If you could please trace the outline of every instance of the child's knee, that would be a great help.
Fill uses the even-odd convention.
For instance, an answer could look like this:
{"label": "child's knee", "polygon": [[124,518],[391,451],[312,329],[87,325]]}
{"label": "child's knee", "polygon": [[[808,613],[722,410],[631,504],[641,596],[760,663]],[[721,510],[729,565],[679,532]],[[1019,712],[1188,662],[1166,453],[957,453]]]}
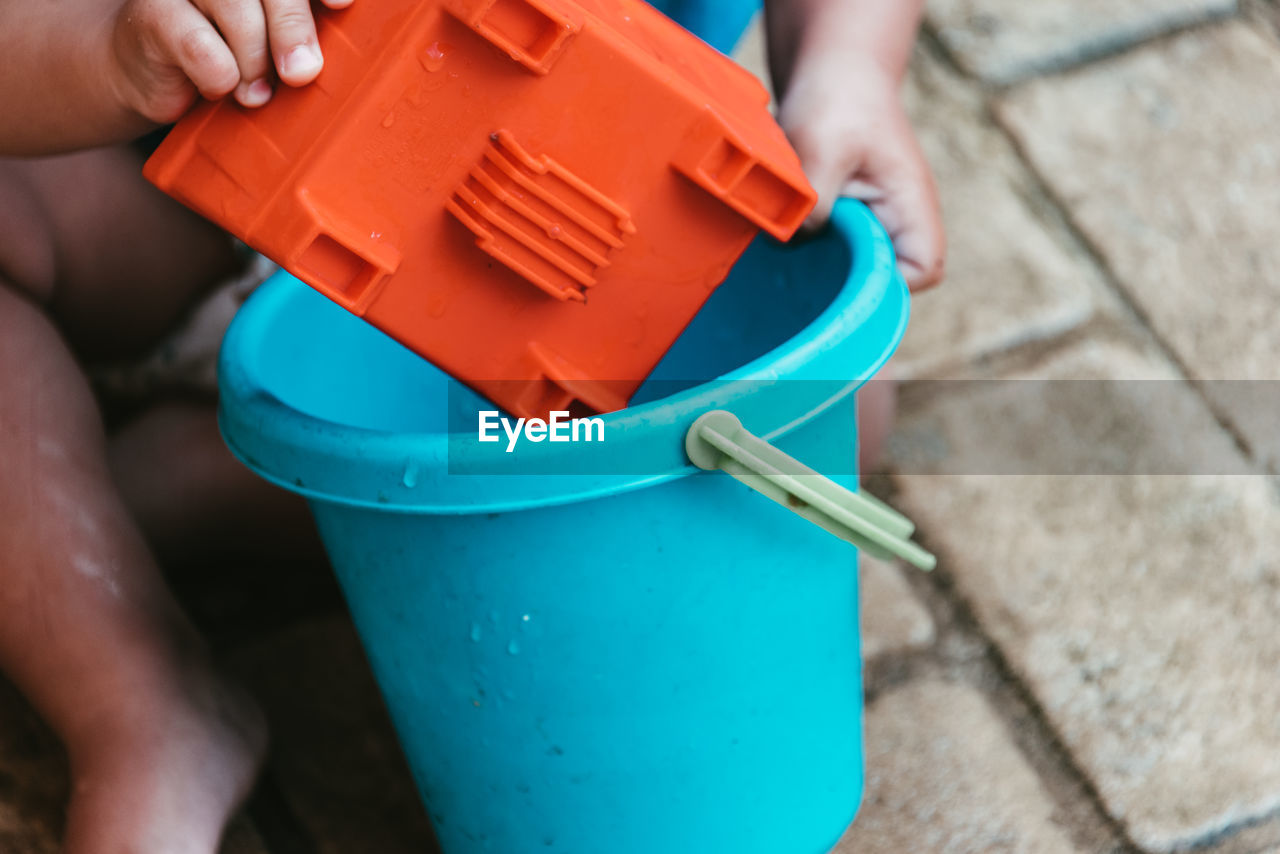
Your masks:
{"label": "child's knee", "polygon": [[[44,437],[58,437],[67,443],[67,448],[77,445],[84,450],[71,456],[80,461],[98,454],[103,435],[101,415],[85,376],[63,338],[42,307],[36,304],[29,294],[0,281],[0,449],[11,457],[17,451],[18,472],[33,461],[30,449]],[[13,472],[7,469],[4,476],[12,478]]]}
{"label": "child's knee", "polygon": [[24,161],[0,159],[0,280],[41,304],[47,303],[52,297],[57,275],[57,249],[46,211],[37,194],[24,177]]}

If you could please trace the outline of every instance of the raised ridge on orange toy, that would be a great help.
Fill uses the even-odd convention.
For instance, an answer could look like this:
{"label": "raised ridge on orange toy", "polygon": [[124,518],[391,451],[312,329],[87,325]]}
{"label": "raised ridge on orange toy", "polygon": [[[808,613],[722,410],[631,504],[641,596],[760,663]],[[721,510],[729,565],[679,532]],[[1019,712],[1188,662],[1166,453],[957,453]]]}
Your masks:
{"label": "raised ridge on orange toy", "polygon": [[294,91],[283,87],[265,107],[248,111],[230,99],[198,106],[175,127],[145,167],[149,180],[276,261],[298,277],[516,415],[534,416],[557,410],[602,412],[622,408],[760,229],[784,240],[792,235],[816,202],[796,156],[767,110],[767,93],[751,75],[640,0],[368,0],[343,11],[318,10],[318,33],[327,64],[315,84]]}

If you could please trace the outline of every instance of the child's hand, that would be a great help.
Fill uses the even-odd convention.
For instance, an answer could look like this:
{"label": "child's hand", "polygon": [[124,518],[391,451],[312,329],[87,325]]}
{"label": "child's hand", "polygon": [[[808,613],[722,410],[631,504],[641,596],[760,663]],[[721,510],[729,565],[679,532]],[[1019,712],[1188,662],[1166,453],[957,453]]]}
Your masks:
{"label": "child's hand", "polygon": [[843,52],[806,63],[789,81],[778,119],[788,134],[820,199],[806,226],[817,226],[826,221],[837,196],[851,196],[867,202],[891,236],[906,283],[915,291],[937,284],[943,277],[945,242],[936,188],[932,176],[900,100],[897,80],[872,58],[857,59]]}
{"label": "child's hand", "polygon": [[[114,88],[126,108],[155,123],[169,123],[181,117],[198,95],[215,100],[233,92],[237,101],[247,107],[262,106],[272,97],[274,79],[296,87],[313,81],[323,66],[309,0],[126,0],[115,18],[112,40]],[[322,0],[331,9],[348,7],[353,0]]]}

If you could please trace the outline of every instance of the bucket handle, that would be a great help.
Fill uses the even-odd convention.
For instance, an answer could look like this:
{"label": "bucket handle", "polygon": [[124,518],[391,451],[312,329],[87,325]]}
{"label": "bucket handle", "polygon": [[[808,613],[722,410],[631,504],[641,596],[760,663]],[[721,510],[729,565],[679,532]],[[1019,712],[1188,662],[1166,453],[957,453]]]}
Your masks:
{"label": "bucket handle", "polygon": [[776,447],[746,430],[734,414],[724,410],[711,410],[700,416],[686,433],[685,450],[691,462],[702,470],[721,470],[758,492],[871,555],[888,560],[900,558],[925,572],[936,567],[936,557],[909,539],[916,527],[910,520],[872,496],[847,489],[813,470]]}

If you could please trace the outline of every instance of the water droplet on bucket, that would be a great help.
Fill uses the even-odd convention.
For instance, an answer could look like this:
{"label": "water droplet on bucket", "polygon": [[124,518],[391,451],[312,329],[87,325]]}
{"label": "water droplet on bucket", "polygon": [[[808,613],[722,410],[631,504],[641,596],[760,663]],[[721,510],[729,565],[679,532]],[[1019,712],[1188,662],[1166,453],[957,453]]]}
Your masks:
{"label": "water droplet on bucket", "polygon": [[493,625],[497,625],[499,619],[499,615],[497,610],[491,610],[488,616],[489,620]]}
{"label": "water droplet on bucket", "polygon": [[552,239],[557,239],[561,236],[562,232],[562,228],[558,225],[552,225],[548,230],[548,234]]}
{"label": "water droplet on bucket", "polygon": [[418,481],[419,469],[418,463],[414,461],[410,461],[406,466],[403,476],[403,483],[405,487],[410,488],[416,487]]}
{"label": "water droplet on bucket", "polygon": [[440,70],[443,66],[447,51],[437,40],[427,47],[423,54],[422,63],[426,70],[434,72]]}
{"label": "water droplet on bucket", "polygon": [[482,639],[482,628],[478,622],[472,622],[470,630],[470,640],[477,643]]}
{"label": "water droplet on bucket", "polygon": [[384,128],[391,128],[395,122],[395,117],[394,113],[389,113],[382,119],[381,126]]}
{"label": "water droplet on bucket", "polygon": [[510,655],[515,656],[520,654],[520,646],[518,642],[513,639],[508,644],[507,650]]}

